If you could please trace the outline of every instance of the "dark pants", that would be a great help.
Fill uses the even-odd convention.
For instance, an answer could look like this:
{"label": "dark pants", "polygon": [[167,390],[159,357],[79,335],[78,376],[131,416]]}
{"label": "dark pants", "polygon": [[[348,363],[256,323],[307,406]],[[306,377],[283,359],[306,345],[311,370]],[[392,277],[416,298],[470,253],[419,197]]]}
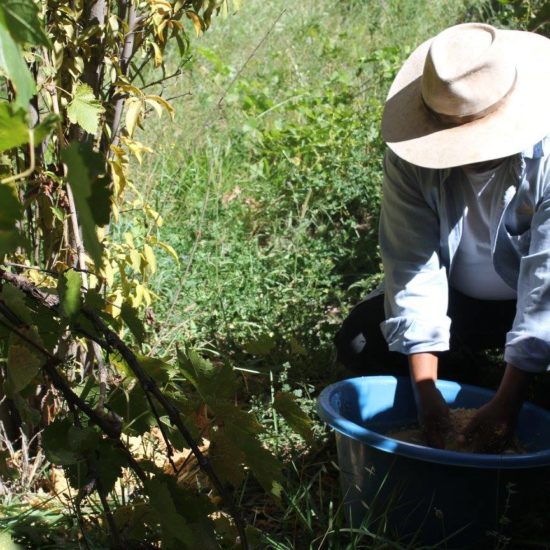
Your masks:
{"label": "dark pants", "polygon": [[[515,315],[516,300],[493,301],[479,300],[464,295],[450,288],[448,314],[451,319],[450,351],[439,353],[441,366],[440,375],[445,376],[445,370],[456,370],[455,361],[457,356],[462,358],[459,362],[466,363],[465,370],[472,365],[476,352],[504,347],[506,333],[510,330]],[[335,339],[338,360],[351,374],[402,373],[407,364],[407,358],[403,354],[389,351],[379,325],[384,319],[384,295],[379,295],[358,304],[345,320]]]}

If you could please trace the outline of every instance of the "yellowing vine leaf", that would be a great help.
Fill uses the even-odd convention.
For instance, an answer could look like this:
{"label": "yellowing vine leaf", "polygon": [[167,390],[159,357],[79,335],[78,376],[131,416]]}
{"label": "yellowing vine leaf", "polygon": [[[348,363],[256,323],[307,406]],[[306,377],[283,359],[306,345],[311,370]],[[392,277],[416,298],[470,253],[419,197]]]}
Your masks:
{"label": "yellowing vine leaf", "polygon": [[155,273],[157,269],[157,264],[155,255],[151,247],[146,243],[143,248],[143,253],[145,261],[145,266],[151,274]]}
{"label": "yellowing vine leaf", "polygon": [[74,91],[73,98],[67,109],[67,114],[69,119],[73,124],[77,124],[82,127],[85,131],[91,134],[95,134],[98,128],[100,119],[105,110],[100,102],[95,96],[90,86],[83,83],[79,83]]}
{"label": "yellowing vine leaf", "polygon": [[193,23],[197,36],[201,35],[203,31],[203,23],[201,19],[198,15],[198,14],[192,11],[188,11],[187,10],[186,15]]}
{"label": "yellowing vine leaf", "polygon": [[130,138],[133,136],[135,129],[139,122],[143,108],[143,102],[141,99],[133,97],[128,99],[126,103],[126,114],[125,116],[126,128],[128,135]]}
{"label": "yellowing vine leaf", "polygon": [[157,95],[145,95],[145,101],[153,107],[157,113],[161,118],[163,109],[174,119],[175,114],[175,110],[171,104],[163,98]]}

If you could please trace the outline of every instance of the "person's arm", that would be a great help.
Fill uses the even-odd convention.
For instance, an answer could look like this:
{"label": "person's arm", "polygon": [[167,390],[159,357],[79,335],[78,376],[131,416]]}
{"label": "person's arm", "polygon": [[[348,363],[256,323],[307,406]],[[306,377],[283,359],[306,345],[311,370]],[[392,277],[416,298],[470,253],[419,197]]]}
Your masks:
{"label": "person's arm", "polygon": [[441,232],[439,214],[440,207],[437,203],[441,174],[437,171],[419,168],[398,158],[391,150],[387,150],[384,161],[384,178],[379,240],[384,273],[385,320],[380,327],[390,350],[407,355],[426,352],[431,353],[448,350],[450,321],[447,315],[448,295],[447,272],[440,255]]}
{"label": "person's arm", "polygon": [[528,388],[533,375],[512,365],[508,364],[496,394],[491,401],[481,407],[462,434],[463,441],[467,442],[469,447],[478,452],[490,452],[495,453],[502,452],[512,441],[520,410],[526,397]]}
{"label": "person's arm", "polygon": [[449,423],[449,409],[436,385],[438,366],[438,356],[431,353],[417,353],[408,355],[410,375],[418,411],[419,421],[425,434],[428,445],[438,448],[444,448],[444,435]]}

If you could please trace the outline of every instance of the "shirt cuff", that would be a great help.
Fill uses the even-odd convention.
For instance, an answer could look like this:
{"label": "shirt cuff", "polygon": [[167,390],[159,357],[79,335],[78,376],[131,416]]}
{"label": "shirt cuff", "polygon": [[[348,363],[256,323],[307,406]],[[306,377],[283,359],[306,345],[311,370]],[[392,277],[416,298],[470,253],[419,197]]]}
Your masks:
{"label": "shirt cuff", "polygon": [[409,355],[413,353],[446,351],[449,349],[450,329],[450,319],[446,316],[435,326],[433,322],[429,322],[419,319],[411,319],[403,317],[395,317],[387,320],[381,323],[380,327],[390,351],[394,351]]}

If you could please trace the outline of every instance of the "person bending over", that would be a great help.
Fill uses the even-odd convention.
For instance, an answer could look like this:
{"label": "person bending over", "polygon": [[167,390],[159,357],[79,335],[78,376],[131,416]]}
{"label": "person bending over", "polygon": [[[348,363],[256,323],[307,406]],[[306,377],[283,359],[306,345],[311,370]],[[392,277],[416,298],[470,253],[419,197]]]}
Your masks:
{"label": "person bending over", "polygon": [[499,29],[478,22],[452,26],[419,46],[404,63],[390,88],[382,119],[382,135],[386,143],[382,207],[379,236],[385,283],[351,311],[336,337],[337,358],[355,373],[366,373],[373,358],[392,362],[396,355],[406,357],[422,425],[430,445],[441,447],[449,415],[448,407],[436,387],[439,354],[463,346],[473,351],[503,346],[506,369],[494,398],[477,412],[463,434],[479,451],[500,452],[511,438],[532,374],[546,371],[550,365],[550,138],[545,136],[550,132],[550,40],[534,33]]}

